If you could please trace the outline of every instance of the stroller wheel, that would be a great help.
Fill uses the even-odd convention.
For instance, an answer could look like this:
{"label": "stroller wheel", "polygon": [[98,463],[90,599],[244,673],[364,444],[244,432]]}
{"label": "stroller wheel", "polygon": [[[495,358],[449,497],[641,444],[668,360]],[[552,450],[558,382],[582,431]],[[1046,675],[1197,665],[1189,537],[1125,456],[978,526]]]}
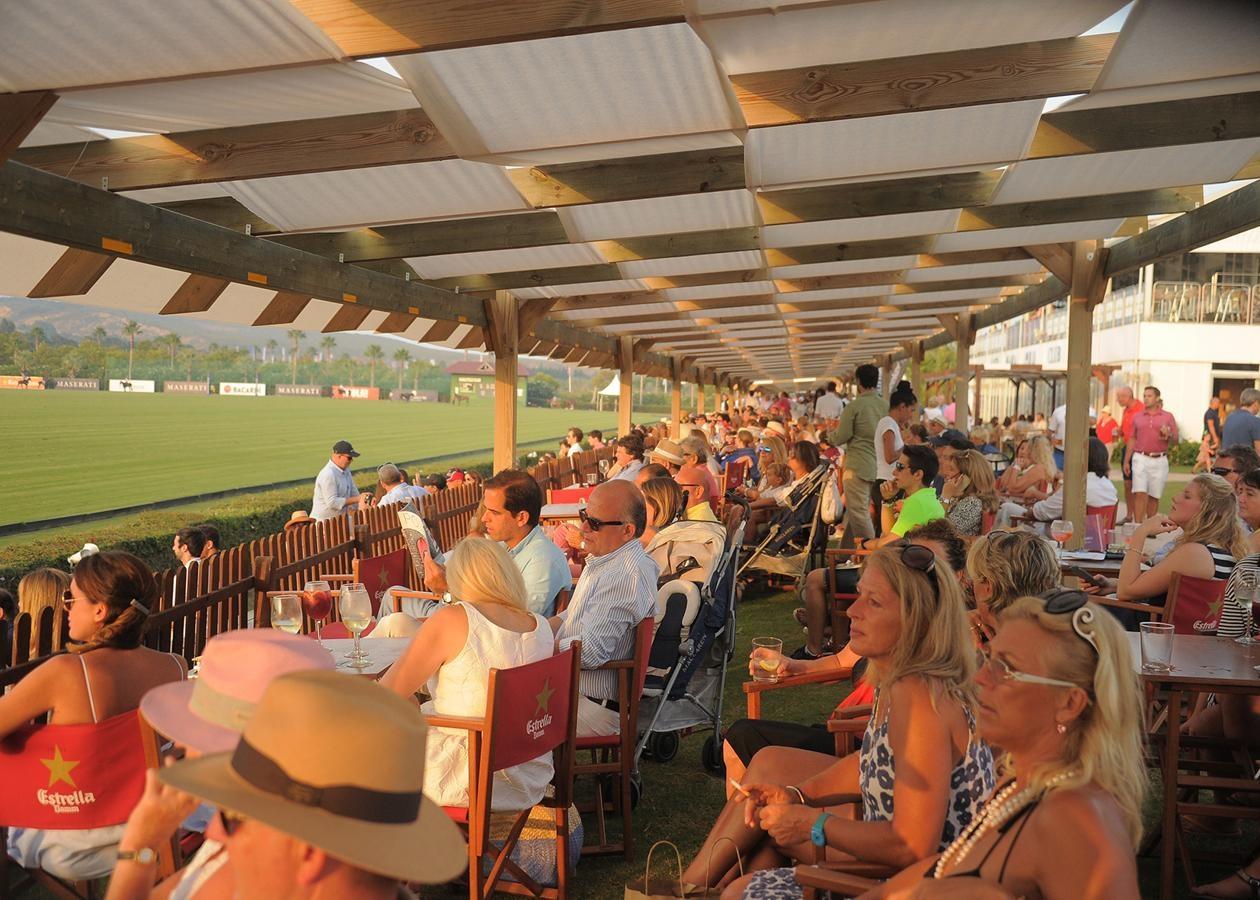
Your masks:
{"label": "stroller wheel", "polygon": [[725,764],[720,745],[714,736],[708,736],[702,748],[702,763],[709,772],[720,775],[725,772]]}
{"label": "stroller wheel", "polygon": [[649,742],[648,746],[651,751],[653,759],[660,762],[667,762],[673,759],[677,754],[680,742],[678,732],[655,732]]}
{"label": "stroller wheel", "polygon": [[630,803],[632,811],[638,806],[643,794],[643,786],[641,774],[636,771],[630,776]]}

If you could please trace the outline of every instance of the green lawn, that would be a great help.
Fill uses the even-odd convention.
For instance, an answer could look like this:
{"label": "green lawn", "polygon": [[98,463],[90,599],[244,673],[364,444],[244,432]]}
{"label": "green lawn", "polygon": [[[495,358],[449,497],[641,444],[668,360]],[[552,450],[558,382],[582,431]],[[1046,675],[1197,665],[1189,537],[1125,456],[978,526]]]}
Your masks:
{"label": "green lawn", "polygon": [[[302,478],[314,478],[336,439],[349,439],[363,455],[358,462],[367,466],[448,456],[493,447],[492,406],[488,400],[457,407],[448,404],[338,401],[324,398],[190,396],[147,394],[0,391],[0,455],[7,463],[0,484],[0,525],[119,508],[148,502]],[[615,413],[522,408],[518,425],[519,443],[561,437],[572,424],[586,429],[615,426]]]}

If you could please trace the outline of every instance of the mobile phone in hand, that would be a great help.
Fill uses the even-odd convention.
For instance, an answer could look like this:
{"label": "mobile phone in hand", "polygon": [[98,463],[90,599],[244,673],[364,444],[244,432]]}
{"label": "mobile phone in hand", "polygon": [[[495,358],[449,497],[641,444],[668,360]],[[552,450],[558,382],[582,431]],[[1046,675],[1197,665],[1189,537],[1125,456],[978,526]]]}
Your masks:
{"label": "mobile phone in hand", "polygon": [[1068,572],[1089,583],[1096,586],[1102,586],[1103,582],[1101,577],[1089,572],[1081,567],[1077,566],[1067,566]]}

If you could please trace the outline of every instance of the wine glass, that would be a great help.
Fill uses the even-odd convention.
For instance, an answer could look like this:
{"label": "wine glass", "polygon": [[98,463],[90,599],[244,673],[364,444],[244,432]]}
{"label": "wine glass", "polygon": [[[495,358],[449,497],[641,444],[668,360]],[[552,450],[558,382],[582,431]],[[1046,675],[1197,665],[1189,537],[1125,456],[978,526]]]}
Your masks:
{"label": "wine glass", "polygon": [[271,627],[296,635],[302,630],[302,608],[298,594],[286,592],[274,594],[271,598]]}
{"label": "wine glass", "polygon": [[322,635],[321,626],[323,621],[328,618],[331,612],[332,595],[329,583],[323,580],[307,581],[301,596],[302,606],[306,613],[315,623],[317,639],[322,648]]}
{"label": "wine glass", "polygon": [[340,594],[340,612],[341,620],[351,632],[354,640],[354,648],[345,655],[352,663],[355,668],[365,668],[368,656],[360,647],[361,634],[371,624],[373,617],[369,593],[361,583],[349,583],[342,588]]}
{"label": "wine glass", "polygon": [[1063,519],[1056,519],[1051,524],[1051,536],[1059,544],[1060,555],[1064,548],[1064,544],[1071,538],[1074,532],[1074,526],[1072,521]]}
{"label": "wine glass", "polygon": [[1239,574],[1234,596],[1235,602],[1243,608],[1248,620],[1246,630],[1242,636],[1236,639],[1237,643],[1249,646],[1260,644],[1260,640],[1252,635],[1260,623],[1260,598],[1257,591],[1258,584],[1251,572]]}
{"label": "wine glass", "polygon": [[598,462],[598,467],[600,474],[602,480],[607,478],[607,475],[610,468],[610,461],[607,459],[600,459]]}

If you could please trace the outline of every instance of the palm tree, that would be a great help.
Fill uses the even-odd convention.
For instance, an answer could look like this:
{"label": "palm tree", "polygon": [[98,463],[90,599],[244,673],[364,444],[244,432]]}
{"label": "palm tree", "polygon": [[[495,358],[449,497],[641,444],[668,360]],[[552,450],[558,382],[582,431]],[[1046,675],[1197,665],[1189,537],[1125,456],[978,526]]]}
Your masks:
{"label": "palm tree", "polygon": [[31,329],[30,334],[33,341],[33,350],[37,353],[42,343],[47,343],[47,338],[45,330],[40,326],[36,326]]}
{"label": "palm tree", "polygon": [[135,338],[142,330],[141,326],[133,320],[128,320],[122,329],[122,334],[129,339],[128,374],[127,379],[129,382],[132,378],[134,356]]}
{"label": "palm tree", "polygon": [[403,378],[406,367],[411,360],[411,356],[409,352],[406,348],[401,348],[393,354],[393,360],[398,363],[398,391],[401,393],[403,389]]}
{"label": "palm tree", "polygon": [[279,344],[276,340],[272,339],[266,343],[266,360],[274,362],[279,348]]}
{"label": "palm tree", "polygon": [[291,384],[296,384],[297,369],[300,344],[304,339],[305,335],[303,331],[298,329],[292,329],[287,332],[287,336],[290,340],[292,349],[291,356],[292,369]]}
{"label": "palm tree", "polygon": [[336,341],[334,337],[330,335],[324,337],[320,343],[323,361],[332,361],[334,357],[333,351],[336,345]]}
{"label": "palm tree", "polygon": [[375,387],[375,370],[377,363],[385,358],[384,352],[379,345],[373,344],[368,346],[365,352],[365,356],[368,360],[370,365],[370,387]]}
{"label": "palm tree", "polygon": [[171,370],[175,371],[177,359],[177,354],[182,345],[181,337],[173,332],[166,335],[162,340],[169,350],[171,358]]}
{"label": "palm tree", "polygon": [[99,345],[102,345],[108,336],[108,334],[105,328],[101,326],[97,326],[91,333],[91,339]]}

